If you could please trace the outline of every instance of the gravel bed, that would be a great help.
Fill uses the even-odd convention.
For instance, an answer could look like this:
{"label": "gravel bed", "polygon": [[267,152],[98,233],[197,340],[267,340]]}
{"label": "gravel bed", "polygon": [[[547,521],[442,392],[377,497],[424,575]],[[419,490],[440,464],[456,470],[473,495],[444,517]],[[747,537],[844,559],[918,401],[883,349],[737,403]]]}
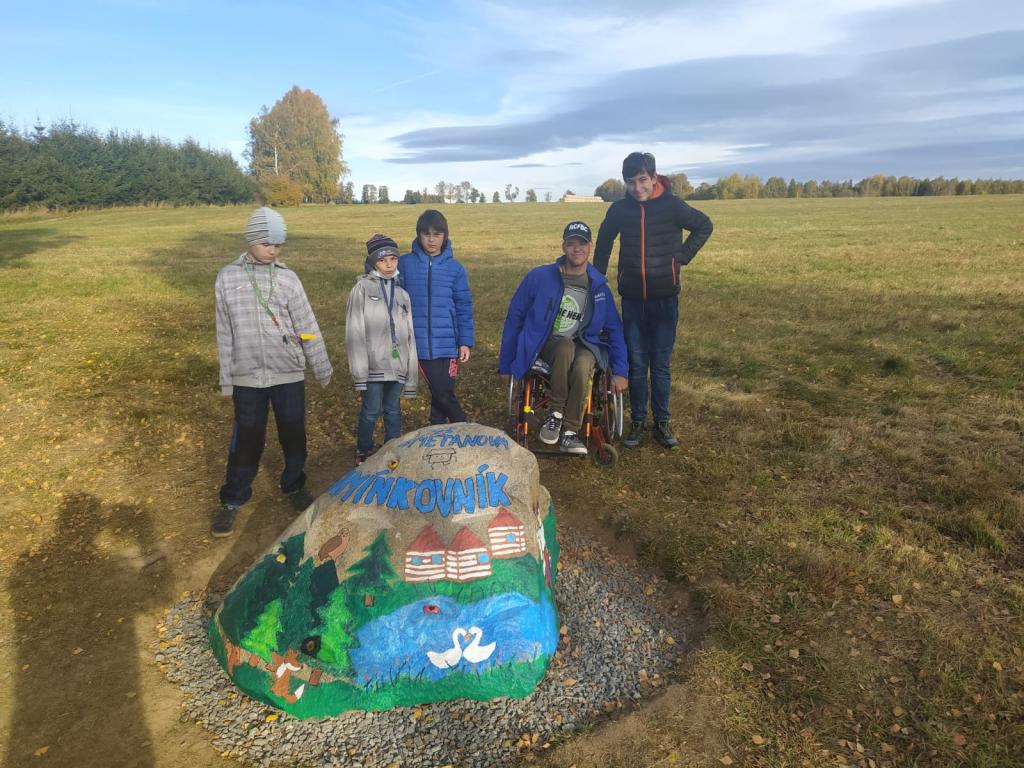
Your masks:
{"label": "gravel bed", "polygon": [[157,665],[185,692],[180,721],[198,723],[210,731],[212,743],[222,754],[249,765],[268,766],[307,764],[360,767],[501,766],[512,764],[527,752],[549,748],[551,742],[656,692],[683,653],[688,625],[687,614],[664,598],[665,581],[571,532],[559,532],[561,559],[555,588],[562,628],[558,650],[544,679],[533,693],[524,699],[505,698],[482,702],[463,699],[378,712],[351,711],[337,717],[320,720],[298,720],[241,694],[216,662],[207,643],[205,595],[190,595],[168,611],[155,647]]}

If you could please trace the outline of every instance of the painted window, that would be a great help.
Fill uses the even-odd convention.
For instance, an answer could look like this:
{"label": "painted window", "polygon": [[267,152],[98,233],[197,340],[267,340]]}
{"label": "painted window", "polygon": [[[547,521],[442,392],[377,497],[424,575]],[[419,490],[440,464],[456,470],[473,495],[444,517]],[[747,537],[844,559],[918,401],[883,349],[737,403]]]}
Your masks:
{"label": "painted window", "polygon": [[484,564],[488,563],[490,559],[488,554],[484,553],[481,553],[477,555],[478,563]]}
{"label": "painted window", "polygon": [[443,560],[443,556],[440,554],[434,554],[431,558],[431,564],[441,564]]}
{"label": "painted window", "polygon": [[506,541],[509,543],[515,543],[516,539],[516,535],[513,533],[508,533],[506,536]]}
{"label": "painted window", "polygon": [[414,556],[411,561],[413,565],[421,565],[423,561],[423,558],[418,556]]}

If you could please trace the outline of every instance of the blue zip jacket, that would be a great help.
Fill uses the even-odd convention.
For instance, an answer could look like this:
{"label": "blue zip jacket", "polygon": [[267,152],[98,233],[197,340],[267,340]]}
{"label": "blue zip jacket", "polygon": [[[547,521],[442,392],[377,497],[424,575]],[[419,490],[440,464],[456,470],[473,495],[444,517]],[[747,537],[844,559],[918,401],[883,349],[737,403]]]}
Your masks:
{"label": "blue zip jacket", "polygon": [[[538,356],[550,334],[564,291],[564,284],[560,269],[565,260],[563,256],[554,263],[533,268],[524,278],[512,298],[504,325],[497,372],[522,379]],[[587,272],[590,283],[590,298],[579,339],[594,355],[600,368],[622,377],[628,377],[628,361],[622,323],[606,278],[588,263]]]}
{"label": "blue zip jacket", "polygon": [[473,347],[475,342],[472,299],[466,272],[463,266],[454,258],[450,240],[446,242],[442,252],[434,257],[429,257],[421,247],[417,239],[412,242],[412,251],[399,258],[399,283],[410,295],[417,349],[419,359],[457,358],[459,346]]}

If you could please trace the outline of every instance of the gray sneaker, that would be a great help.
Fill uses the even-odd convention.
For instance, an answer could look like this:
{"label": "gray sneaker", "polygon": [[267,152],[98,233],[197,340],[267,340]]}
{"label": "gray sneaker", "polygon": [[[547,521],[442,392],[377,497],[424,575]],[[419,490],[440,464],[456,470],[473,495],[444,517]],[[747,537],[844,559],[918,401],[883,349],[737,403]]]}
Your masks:
{"label": "gray sneaker", "polygon": [[585,445],[581,442],[576,433],[567,431],[562,436],[560,443],[560,452],[576,455],[586,455],[588,451]]}
{"label": "gray sneaker", "polygon": [[558,443],[561,430],[562,420],[562,414],[557,412],[552,411],[545,420],[539,432],[538,436],[541,441],[549,446]]}
{"label": "gray sneaker", "polygon": [[232,534],[239,507],[225,503],[221,503],[216,513],[215,513],[211,527],[211,535],[214,537],[226,537]]}
{"label": "gray sneaker", "polygon": [[645,438],[647,430],[645,423],[641,421],[633,421],[628,435],[623,439],[623,446],[629,449],[634,449],[640,447]]}
{"label": "gray sneaker", "polygon": [[654,426],[653,435],[656,441],[664,447],[673,450],[679,450],[680,446],[677,437],[673,434],[668,421],[656,421]]}

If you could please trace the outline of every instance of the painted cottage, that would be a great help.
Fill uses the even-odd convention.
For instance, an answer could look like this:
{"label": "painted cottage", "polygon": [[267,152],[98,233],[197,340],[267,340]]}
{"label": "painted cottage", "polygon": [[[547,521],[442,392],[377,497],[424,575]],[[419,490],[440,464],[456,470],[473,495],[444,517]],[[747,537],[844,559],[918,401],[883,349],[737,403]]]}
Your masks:
{"label": "painted cottage", "polygon": [[488,535],[491,552],[495,558],[506,558],[517,557],[526,553],[527,549],[524,524],[506,508],[501,506],[499,513],[492,520],[488,526]]}
{"label": "painted cottage", "polygon": [[445,562],[446,548],[440,538],[431,526],[427,525],[407,548],[405,555],[404,580],[408,582],[429,582],[443,580],[446,575],[446,566]]}
{"label": "painted cottage", "polygon": [[446,579],[453,581],[465,581],[489,577],[492,573],[491,559],[488,550],[480,540],[469,528],[464,526],[457,533],[450,545],[446,554]]}

